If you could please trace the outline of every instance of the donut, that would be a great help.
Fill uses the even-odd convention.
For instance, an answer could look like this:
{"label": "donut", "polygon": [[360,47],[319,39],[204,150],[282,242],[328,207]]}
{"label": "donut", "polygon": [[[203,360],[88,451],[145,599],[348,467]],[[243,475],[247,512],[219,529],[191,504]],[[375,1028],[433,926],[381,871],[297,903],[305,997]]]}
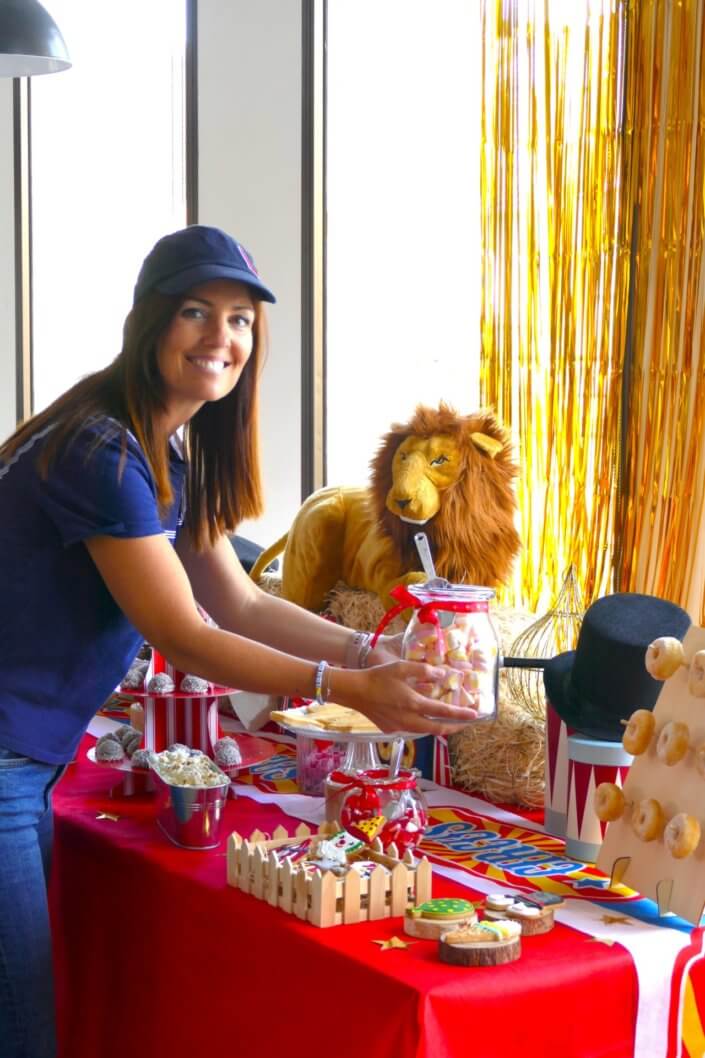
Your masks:
{"label": "donut", "polygon": [[622,743],[625,750],[632,755],[638,755],[646,751],[653,735],[655,726],[655,721],[652,711],[645,709],[637,709],[630,717],[622,738]]}
{"label": "donut", "polygon": [[690,694],[696,697],[705,697],[705,649],[695,653],[692,659],[689,672],[689,678],[688,685]]}
{"label": "donut", "polygon": [[609,782],[603,782],[596,788],[594,796],[594,809],[599,819],[603,821],[614,821],[620,818],[624,812],[625,800],[623,790],[616,784]]}
{"label": "donut", "polygon": [[667,824],[664,833],[664,843],[671,856],[677,859],[687,858],[695,849],[700,841],[701,829],[699,821],[694,817],[686,813],[677,813]]}
{"label": "donut", "polygon": [[658,757],[664,764],[671,766],[679,762],[685,755],[689,748],[689,730],[686,724],[676,721],[671,721],[666,724],[659,733],[656,745],[656,753]]}
{"label": "donut", "polygon": [[705,741],[696,747],[694,753],[694,762],[697,772],[703,777],[705,777]]}
{"label": "donut", "polygon": [[635,810],[632,822],[635,833],[643,841],[651,841],[659,837],[663,832],[665,820],[662,808],[659,802],[654,799],[649,798],[641,800]]}
{"label": "donut", "polygon": [[659,680],[665,680],[675,673],[684,662],[684,653],[681,641],[673,637],[660,637],[653,641],[647,648],[645,659],[645,666],[651,676]]}

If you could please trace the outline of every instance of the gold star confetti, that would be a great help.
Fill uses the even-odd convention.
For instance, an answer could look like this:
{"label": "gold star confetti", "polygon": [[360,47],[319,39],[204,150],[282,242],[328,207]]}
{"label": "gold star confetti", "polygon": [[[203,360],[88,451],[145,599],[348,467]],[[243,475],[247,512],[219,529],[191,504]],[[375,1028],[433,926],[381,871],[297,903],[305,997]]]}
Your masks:
{"label": "gold star confetti", "polygon": [[595,941],[599,943],[605,944],[607,946],[611,946],[617,943],[614,939],[606,937],[602,937],[597,936],[588,939],[591,941]]}
{"label": "gold star confetti", "polygon": [[111,813],[105,812],[101,812],[96,815],[96,820],[106,820],[115,822],[119,821],[119,816]]}
{"label": "gold star confetti", "polygon": [[373,943],[380,945],[380,949],[383,951],[393,949],[404,949],[409,947],[413,942],[407,942],[396,936],[393,936],[387,940],[373,940]]}
{"label": "gold star confetti", "polygon": [[614,915],[606,914],[601,916],[601,921],[606,924],[617,924],[624,923],[622,924],[632,925],[633,921],[629,917],[622,915]]}

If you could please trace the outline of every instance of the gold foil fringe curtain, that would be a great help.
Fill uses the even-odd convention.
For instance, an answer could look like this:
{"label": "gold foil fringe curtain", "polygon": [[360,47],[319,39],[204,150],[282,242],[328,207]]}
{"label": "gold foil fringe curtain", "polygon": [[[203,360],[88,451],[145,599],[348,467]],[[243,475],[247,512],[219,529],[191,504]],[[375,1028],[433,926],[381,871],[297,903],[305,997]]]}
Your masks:
{"label": "gold foil fringe curtain", "polygon": [[687,606],[695,620],[702,619],[705,572],[703,517],[705,458],[703,323],[705,276],[703,265],[703,125],[705,82],[702,69],[703,0],[684,0],[683,4],[620,0],[483,0],[483,117],[481,165],[483,274],[481,391],[483,403],[494,406],[517,438],[522,471],[518,487],[523,551],[513,586],[514,600],[541,610],[558,591],[562,570],[573,564],[586,601],[613,590],[635,590],[661,595]]}
{"label": "gold foil fringe curtain", "polygon": [[587,601],[609,589],[619,460],[619,400],[629,274],[628,224],[620,194],[624,145],[620,132],[622,94],[620,49],[623,45],[625,13],[622,3],[483,1],[483,115],[481,172],[483,256],[481,397],[511,427],[519,445],[519,531],[524,545],[514,582],[514,600],[539,611],[558,593],[563,570],[572,565]]}
{"label": "gold foil fringe curtain", "polygon": [[704,4],[701,0],[667,3],[644,0],[634,5],[627,74],[627,122],[634,135],[625,196],[634,203],[633,299],[632,322],[625,360],[629,412],[625,419],[624,469],[616,535],[621,544],[615,587],[659,595],[682,604],[697,623],[705,623],[705,533],[703,503],[705,495],[705,349],[703,319],[705,308],[705,261],[703,255],[705,168],[705,72],[703,68]]}

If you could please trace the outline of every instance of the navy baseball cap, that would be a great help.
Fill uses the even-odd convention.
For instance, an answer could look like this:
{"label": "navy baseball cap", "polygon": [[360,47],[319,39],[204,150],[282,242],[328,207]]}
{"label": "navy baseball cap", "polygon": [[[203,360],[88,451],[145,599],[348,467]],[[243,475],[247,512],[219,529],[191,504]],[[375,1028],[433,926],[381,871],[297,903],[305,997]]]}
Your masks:
{"label": "navy baseball cap", "polygon": [[193,225],[163,237],[155,245],[143,262],[134,290],[134,303],[152,290],[174,295],[182,294],[201,283],[219,279],[228,279],[241,282],[252,288],[255,296],[261,300],[275,304],[276,298],[260,279],[251,256],[236,240],[218,228],[199,225]]}

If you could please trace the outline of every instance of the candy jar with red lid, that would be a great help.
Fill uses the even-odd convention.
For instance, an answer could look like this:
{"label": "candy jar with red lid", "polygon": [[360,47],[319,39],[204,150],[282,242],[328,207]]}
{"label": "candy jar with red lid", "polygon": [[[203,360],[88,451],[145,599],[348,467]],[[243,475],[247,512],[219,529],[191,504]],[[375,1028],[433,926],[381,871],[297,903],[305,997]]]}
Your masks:
{"label": "candy jar with red lid", "polygon": [[490,616],[489,605],[495,594],[491,588],[468,585],[437,586],[432,583],[408,586],[404,591],[405,600],[413,606],[412,615],[405,632],[402,645],[402,656],[409,660],[423,661],[446,669],[446,677],[428,690],[430,696],[454,705],[460,705],[475,710],[477,720],[493,718],[496,714],[499,649],[498,638]]}
{"label": "candy jar with red lid", "polygon": [[417,785],[416,772],[405,768],[392,778],[387,768],[381,768],[360,772],[353,776],[340,772],[335,772],[328,778],[338,787],[341,808],[339,821],[345,830],[369,844],[378,836],[385,851],[394,843],[400,856],[408,849],[413,849],[420,841],[427,825],[427,815],[425,801]]}

